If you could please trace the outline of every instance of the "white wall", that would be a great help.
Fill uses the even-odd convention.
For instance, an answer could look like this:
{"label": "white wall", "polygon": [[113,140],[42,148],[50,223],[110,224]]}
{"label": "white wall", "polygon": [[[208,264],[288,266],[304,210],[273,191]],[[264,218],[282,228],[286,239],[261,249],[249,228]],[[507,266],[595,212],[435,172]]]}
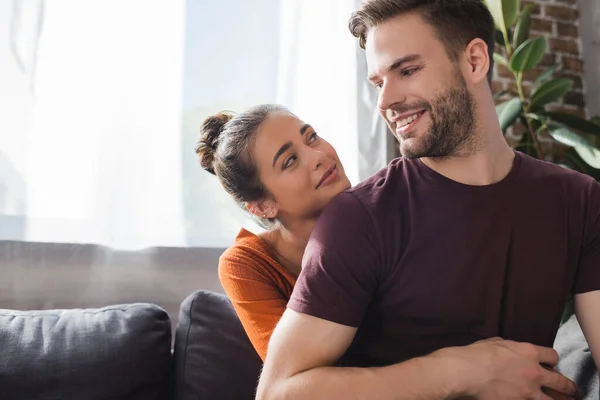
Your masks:
{"label": "white wall", "polygon": [[580,17],[580,31],[584,63],[585,98],[588,112],[588,116],[600,115],[600,1],[596,0],[579,0],[578,6]]}

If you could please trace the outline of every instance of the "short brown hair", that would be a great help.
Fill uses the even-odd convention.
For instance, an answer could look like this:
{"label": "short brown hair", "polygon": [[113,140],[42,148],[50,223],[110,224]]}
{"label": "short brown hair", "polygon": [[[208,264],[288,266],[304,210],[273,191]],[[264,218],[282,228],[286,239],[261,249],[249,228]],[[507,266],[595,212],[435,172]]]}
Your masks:
{"label": "short brown hair", "polygon": [[360,46],[364,49],[367,36],[370,30],[381,23],[397,16],[410,13],[417,13],[434,28],[438,38],[444,45],[450,60],[456,61],[460,52],[475,38],[480,38],[487,44],[490,65],[487,77],[491,84],[493,72],[493,62],[495,27],[493,17],[485,5],[481,0],[366,0],[359,9],[353,13],[349,21],[349,29],[352,34],[359,39]]}

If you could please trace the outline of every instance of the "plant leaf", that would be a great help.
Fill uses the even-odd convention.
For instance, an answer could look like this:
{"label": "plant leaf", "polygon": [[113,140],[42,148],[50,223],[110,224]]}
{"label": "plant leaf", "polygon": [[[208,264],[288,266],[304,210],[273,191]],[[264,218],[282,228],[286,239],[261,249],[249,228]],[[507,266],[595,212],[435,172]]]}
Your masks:
{"label": "plant leaf", "polygon": [[518,48],[523,42],[529,38],[530,23],[532,7],[531,4],[527,4],[522,10],[514,31],[513,42],[513,48]]}
{"label": "plant leaf", "polygon": [[572,148],[564,152],[562,156],[566,158],[570,165],[572,165],[574,169],[582,173],[587,174],[589,173],[586,163],[581,158],[575,150],[576,149]]}
{"label": "plant leaf", "polygon": [[508,28],[512,26],[515,22],[517,18],[519,12],[520,6],[520,0],[501,0],[504,20],[505,27]]}
{"label": "plant leaf", "polygon": [[592,122],[579,117],[575,115],[563,112],[553,111],[549,111],[544,113],[553,120],[564,124],[571,128],[587,133],[596,135],[600,135],[600,126]]}
{"label": "plant leaf", "polygon": [[497,113],[501,128],[503,132],[510,126],[511,126],[523,111],[523,104],[519,98],[514,98],[496,106],[496,113]]}
{"label": "plant leaf", "polygon": [[527,118],[542,122],[543,123],[545,122],[546,118],[542,115],[537,114],[533,113],[528,113],[524,114]]}
{"label": "plant leaf", "polygon": [[564,96],[569,91],[570,91],[573,85],[573,80],[566,78],[555,78],[540,85],[532,94],[530,99],[529,108],[532,110],[537,109],[543,106]]}
{"label": "plant leaf", "polygon": [[596,169],[600,169],[600,152],[598,149],[581,146],[575,146],[574,149],[578,154],[587,164]]}
{"label": "plant leaf", "polygon": [[532,86],[534,89],[544,82],[548,81],[560,66],[562,64],[558,63],[550,67],[538,76],[534,82],[533,82]]}
{"label": "plant leaf", "polygon": [[576,133],[565,127],[561,125],[555,124],[551,124],[548,128],[550,134],[553,138],[559,142],[568,146],[575,147],[583,147],[591,149],[594,148],[590,141]]}
{"label": "plant leaf", "polygon": [[505,66],[508,67],[508,62],[505,57],[499,54],[495,53],[493,55],[493,59],[496,64],[500,64]]}
{"label": "plant leaf", "polygon": [[496,29],[495,32],[495,42],[500,46],[505,47],[506,45],[504,39],[503,33],[500,30]]}
{"label": "plant leaf", "polygon": [[514,72],[524,72],[536,66],[542,60],[547,48],[547,43],[545,37],[537,37],[535,38],[529,38],[518,47],[514,52],[509,63],[510,69]]}
{"label": "plant leaf", "polygon": [[505,20],[504,16],[502,0],[484,0],[484,2],[488,8],[493,17],[497,29],[503,32],[506,30]]}
{"label": "plant leaf", "polygon": [[593,117],[589,120],[592,122],[596,124],[600,125],[600,115],[599,117],[598,115]]}

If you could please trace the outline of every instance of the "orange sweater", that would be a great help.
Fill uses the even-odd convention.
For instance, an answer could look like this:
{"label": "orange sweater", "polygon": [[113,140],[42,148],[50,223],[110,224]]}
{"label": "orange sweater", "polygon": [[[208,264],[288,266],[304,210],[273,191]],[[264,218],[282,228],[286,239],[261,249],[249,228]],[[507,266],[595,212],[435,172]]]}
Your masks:
{"label": "orange sweater", "polygon": [[269,247],[261,238],[245,229],[241,229],[233,245],[220,256],[218,271],[220,281],[225,291],[232,303],[251,342],[261,358],[265,360],[268,343],[274,329],[285,309],[297,279],[279,263],[271,253]]}

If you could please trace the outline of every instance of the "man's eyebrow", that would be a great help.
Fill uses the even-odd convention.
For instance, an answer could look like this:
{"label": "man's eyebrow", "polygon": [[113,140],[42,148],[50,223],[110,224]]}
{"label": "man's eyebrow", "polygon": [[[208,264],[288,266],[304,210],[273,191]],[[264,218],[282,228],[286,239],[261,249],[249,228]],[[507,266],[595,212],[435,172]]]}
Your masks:
{"label": "man's eyebrow", "polygon": [[303,135],[305,134],[303,133],[305,133],[307,129],[312,128],[310,124],[304,124],[300,129],[300,134]]}
{"label": "man's eyebrow", "polygon": [[[417,54],[409,54],[405,56],[398,59],[397,59],[393,62],[386,68],[386,72],[390,72],[401,67],[403,65],[407,63],[416,61],[422,58],[421,57],[421,56]],[[377,79],[378,78],[378,74],[371,74],[368,78],[369,81],[373,81]]]}
{"label": "man's eyebrow", "polygon": [[272,166],[274,167],[279,157],[292,147],[292,142],[286,142],[277,152],[274,157]]}

